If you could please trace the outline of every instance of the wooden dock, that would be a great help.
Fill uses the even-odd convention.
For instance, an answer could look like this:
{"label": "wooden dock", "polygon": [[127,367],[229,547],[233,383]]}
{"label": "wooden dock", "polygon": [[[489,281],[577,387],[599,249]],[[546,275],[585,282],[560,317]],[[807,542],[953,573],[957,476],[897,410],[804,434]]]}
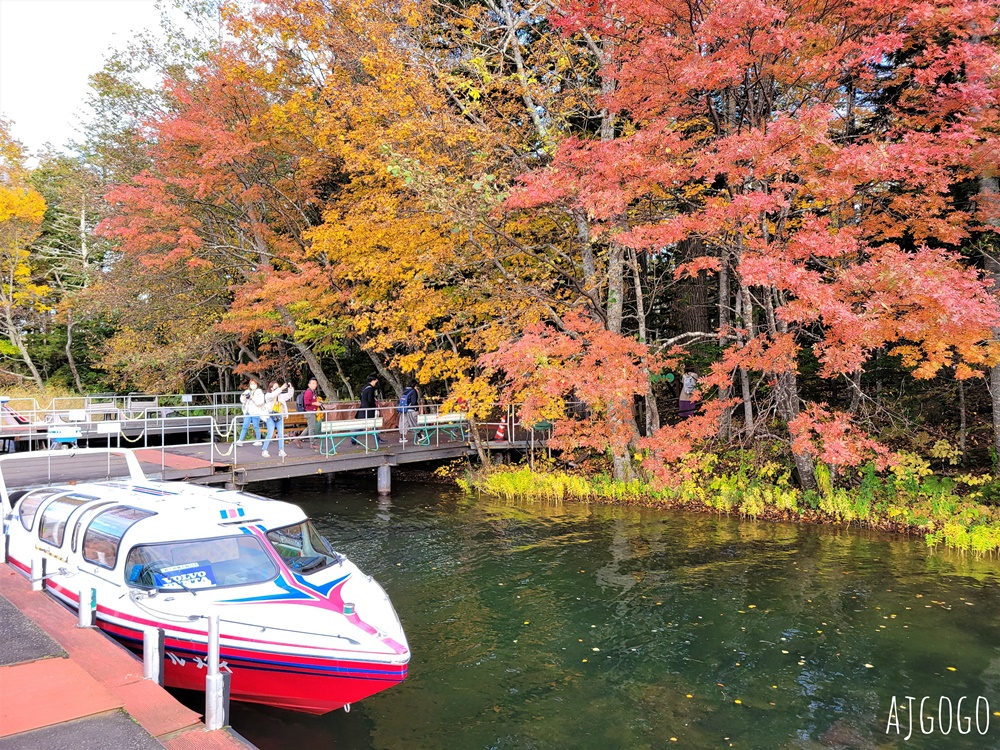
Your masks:
{"label": "wooden dock", "polygon": [[[261,449],[248,442],[239,448],[232,443],[210,443],[135,449],[135,453],[147,477],[168,480],[181,480],[201,484],[219,484],[236,487],[263,481],[432,462],[475,455],[476,449],[470,442],[455,440],[425,446],[402,444],[395,437],[391,443],[383,443],[377,451],[345,443],[338,450],[336,455],[324,456],[304,439],[299,447],[293,440],[286,440],[287,458],[278,457],[276,440],[269,447],[270,458],[261,457]],[[123,459],[109,454],[95,454],[66,450],[57,455],[45,454],[10,462],[4,466],[3,475],[9,491],[58,482],[81,482],[128,475]],[[490,442],[490,450],[506,450],[523,447],[510,442]]]}

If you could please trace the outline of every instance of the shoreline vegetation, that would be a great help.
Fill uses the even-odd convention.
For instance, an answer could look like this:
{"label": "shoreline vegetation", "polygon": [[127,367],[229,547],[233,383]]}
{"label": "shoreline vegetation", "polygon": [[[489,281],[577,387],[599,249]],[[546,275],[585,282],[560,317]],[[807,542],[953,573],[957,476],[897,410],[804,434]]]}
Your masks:
{"label": "shoreline vegetation", "polygon": [[451,472],[457,485],[466,493],[484,492],[508,499],[571,500],[734,515],[747,519],[864,528],[922,537],[929,548],[943,547],[982,556],[1000,549],[1000,509],[990,503],[1000,489],[1000,483],[989,474],[960,473],[950,477],[933,473],[929,462],[914,454],[901,454],[899,463],[881,474],[870,462],[839,478],[851,486],[835,486],[829,466],[817,465],[818,489],[807,491],[795,485],[790,468],[777,461],[752,462],[750,452],[722,455],[694,453],[673,485],[658,485],[647,479],[617,480],[605,472],[589,473],[561,468],[552,462],[536,461],[534,470],[527,465],[493,465]]}

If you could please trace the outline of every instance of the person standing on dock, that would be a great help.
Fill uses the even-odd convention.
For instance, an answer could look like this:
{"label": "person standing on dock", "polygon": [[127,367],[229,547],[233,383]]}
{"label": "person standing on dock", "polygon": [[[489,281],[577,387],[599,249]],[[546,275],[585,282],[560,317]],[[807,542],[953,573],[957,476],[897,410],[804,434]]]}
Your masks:
{"label": "person standing on dock", "polygon": [[275,381],[271,383],[269,390],[265,395],[265,400],[267,411],[267,434],[263,444],[262,457],[267,458],[271,456],[267,451],[273,436],[276,430],[278,437],[279,457],[287,457],[284,447],[284,420],[288,413],[287,402],[294,397],[294,389],[289,382],[282,385]]}
{"label": "person standing on dock", "polygon": [[310,378],[307,389],[303,392],[302,401],[303,409],[307,424],[305,436],[310,439],[310,444],[316,442],[311,438],[315,438],[319,434],[318,411],[319,406],[322,402],[318,394],[318,382],[316,378]]}
{"label": "person standing on dock", "polygon": [[265,394],[255,379],[250,379],[248,387],[241,396],[244,418],[241,433],[236,443],[237,447],[241,447],[246,436],[248,429],[252,424],[257,439],[252,445],[261,446],[261,436],[260,421],[266,414]]}
{"label": "person standing on dock", "polygon": [[419,394],[417,390],[417,385],[415,381],[410,381],[401,396],[397,410],[400,414],[399,419],[399,424],[400,442],[404,445],[407,441],[407,433],[417,427],[418,419],[418,410]]}
{"label": "person standing on dock", "polygon": [[[378,378],[377,374],[373,373],[366,378],[366,384],[362,389],[360,396],[360,403],[359,408],[355,415],[355,419],[375,419],[377,415],[376,390],[378,382]],[[356,438],[350,438],[353,445],[360,445]],[[378,437],[376,432],[375,437],[376,450],[378,448]]]}

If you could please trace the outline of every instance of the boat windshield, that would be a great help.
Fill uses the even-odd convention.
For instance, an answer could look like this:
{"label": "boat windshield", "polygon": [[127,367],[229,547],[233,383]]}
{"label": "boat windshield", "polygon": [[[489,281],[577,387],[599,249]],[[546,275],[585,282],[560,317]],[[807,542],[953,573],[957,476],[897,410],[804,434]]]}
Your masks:
{"label": "boat windshield", "polygon": [[249,534],[194,541],[173,542],[137,546],[130,551],[125,567],[128,585],[135,587],[168,590],[192,590],[261,583],[272,580],[278,573],[277,565],[259,540]]}
{"label": "boat windshield", "polygon": [[287,567],[296,572],[311,573],[340,562],[342,557],[333,550],[329,543],[315,528],[309,520],[301,523],[269,531],[267,536],[275,550],[279,553]]}

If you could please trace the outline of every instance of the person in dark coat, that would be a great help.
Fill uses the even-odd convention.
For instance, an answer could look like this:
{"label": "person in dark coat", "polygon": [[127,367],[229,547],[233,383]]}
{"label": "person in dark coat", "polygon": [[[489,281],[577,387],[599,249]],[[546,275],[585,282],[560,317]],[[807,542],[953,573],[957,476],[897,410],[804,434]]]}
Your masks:
{"label": "person in dark coat", "polygon": [[[378,382],[378,375],[373,373],[368,376],[366,380],[366,384],[363,388],[360,395],[360,406],[355,416],[356,419],[374,419],[378,414],[376,399],[376,389]],[[355,445],[360,445],[359,441],[355,438],[351,438],[351,443]],[[375,446],[377,451],[379,443],[377,432],[375,438]]]}

